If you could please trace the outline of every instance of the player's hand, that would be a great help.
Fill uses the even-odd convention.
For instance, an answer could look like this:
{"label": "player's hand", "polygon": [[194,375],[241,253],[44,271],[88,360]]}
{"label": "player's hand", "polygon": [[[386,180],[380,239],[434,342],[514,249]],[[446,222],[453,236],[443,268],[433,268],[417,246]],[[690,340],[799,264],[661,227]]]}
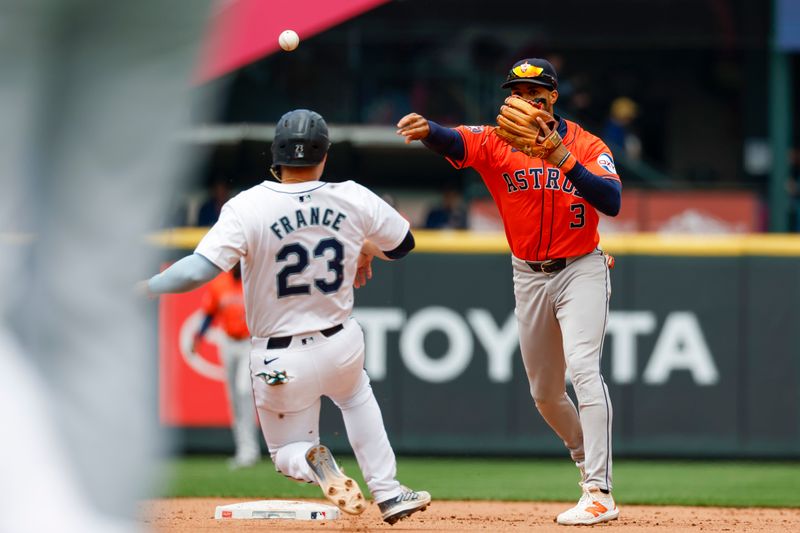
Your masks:
{"label": "player's hand", "polygon": [[540,117],[536,117],[536,120],[540,128],[539,133],[537,137],[537,142],[541,144],[545,141],[552,131],[546,122]]}
{"label": "player's hand", "polygon": [[362,252],[359,256],[357,263],[357,270],[354,282],[354,288],[358,289],[366,285],[367,281],[372,278],[372,262],[373,256]]}
{"label": "player's hand", "polygon": [[565,169],[565,171],[569,171],[574,167],[575,161],[574,157],[563,143],[561,138],[555,128],[551,129],[549,125],[538,116],[536,119],[540,129],[539,135],[537,137],[536,142],[544,148],[544,159],[556,167]]}
{"label": "player's hand", "polygon": [[430,127],[426,118],[416,113],[411,113],[401,118],[397,125],[397,134],[405,137],[406,144],[409,144],[411,141],[425,139],[430,133]]}
{"label": "player's hand", "polygon": [[143,280],[138,282],[134,286],[134,292],[137,296],[147,298],[152,300],[157,298],[158,294],[151,292],[149,288],[148,280]]}

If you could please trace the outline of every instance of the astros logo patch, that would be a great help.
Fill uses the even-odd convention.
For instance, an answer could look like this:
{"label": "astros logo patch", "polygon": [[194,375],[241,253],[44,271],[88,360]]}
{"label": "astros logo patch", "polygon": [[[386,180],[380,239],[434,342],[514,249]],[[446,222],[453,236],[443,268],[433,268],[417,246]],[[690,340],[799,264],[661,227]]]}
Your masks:
{"label": "astros logo patch", "polygon": [[604,170],[609,173],[613,174],[617,174],[614,162],[610,154],[606,153],[602,153],[597,159],[597,164]]}
{"label": "astros logo patch", "polygon": [[484,128],[483,126],[465,126],[466,129],[472,133],[477,134],[483,132]]}

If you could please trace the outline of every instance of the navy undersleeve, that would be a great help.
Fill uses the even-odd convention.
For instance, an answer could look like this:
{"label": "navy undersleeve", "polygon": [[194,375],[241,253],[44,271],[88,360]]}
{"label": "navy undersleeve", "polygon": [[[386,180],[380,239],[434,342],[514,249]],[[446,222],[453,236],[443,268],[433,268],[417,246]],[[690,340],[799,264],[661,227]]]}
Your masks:
{"label": "navy undersleeve", "polygon": [[619,212],[621,204],[621,184],[617,180],[595,175],[580,163],[576,163],[574,167],[566,174],[567,178],[572,182],[577,190],[591,205],[604,214],[611,216],[616,216]]}
{"label": "navy undersleeve", "polygon": [[454,129],[444,127],[429,119],[430,134],[422,140],[423,144],[435,152],[456,161],[462,161],[465,156],[465,150],[463,140],[460,134]]}

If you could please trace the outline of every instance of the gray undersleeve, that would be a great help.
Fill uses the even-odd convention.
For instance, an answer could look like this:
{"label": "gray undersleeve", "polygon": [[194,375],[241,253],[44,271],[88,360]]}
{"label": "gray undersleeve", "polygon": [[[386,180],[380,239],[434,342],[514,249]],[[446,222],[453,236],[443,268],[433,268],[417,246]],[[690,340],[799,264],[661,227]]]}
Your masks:
{"label": "gray undersleeve", "polygon": [[200,254],[195,253],[181,259],[162,272],[152,277],[148,282],[148,289],[154,293],[178,293],[187,292],[196,288],[215,278],[222,270]]}

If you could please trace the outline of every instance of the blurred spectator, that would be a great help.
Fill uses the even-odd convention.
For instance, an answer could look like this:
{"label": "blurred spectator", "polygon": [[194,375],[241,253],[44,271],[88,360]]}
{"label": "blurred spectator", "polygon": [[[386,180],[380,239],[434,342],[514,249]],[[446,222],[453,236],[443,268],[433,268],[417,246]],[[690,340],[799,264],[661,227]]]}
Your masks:
{"label": "blurred spectator", "polygon": [[387,193],[384,193],[380,194],[381,199],[382,199],[389,204],[392,208],[397,209],[397,201],[395,197],[391,194]]}
{"label": "blurred spectator", "polygon": [[[579,119],[587,120],[591,119],[591,112],[593,100],[591,91],[592,85],[590,78],[588,74],[579,72],[573,75],[567,80],[569,91],[565,101],[560,105],[575,119]],[[558,91],[561,95],[561,86]],[[560,86],[564,83],[565,82],[560,82]]]}
{"label": "blurred spectator", "polygon": [[566,118],[573,120],[591,120],[592,92],[593,87],[589,75],[583,71],[573,72],[565,68],[565,58],[559,54],[551,54],[547,58],[559,74],[558,90],[559,94],[559,108]]}
{"label": "blurred spectator", "polygon": [[395,88],[384,94],[376,97],[369,101],[364,110],[365,122],[369,124],[394,124],[397,120],[411,109],[408,92],[406,89]]}
{"label": "blurred spectator", "polygon": [[430,229],[467,229],[467,209],[461,191],[454,186],[446,187],[443,192],[441,204],[430,210],[426,217],[425,228]]}
{"label": "blurred spectator", "polygon": [[602,139],[614,149],[621,149],[628,158],[636,160],[641,159],[641,141],[637,135],[633,132],[632,124],[638,113],[638,106],[632,99],[625,97],[619,97],[613,100],[610,108],[609,117],[605,124]]}
{"label": "blurred spectator", "polygon": [[379,196],[393,208],[398,211],[402,217],[408,221],[413,224],[412,219],[408,214],[401,209],[396,198],[391,194],[387,193],[383,193]]}
{"label": "blurred spectator", "polygon": [[197,226],[206,227],[210,227],[218,220],[222,207],[231,197],[231,192],[229,184],[225,179],[216,179],[211,185],[209,192],[209,197],[201,206],[198,213]]}
{"label": "blurred spectator", "polygon": [[574,86],[570,76],[564,65],[564,59],[562,55],[558,54],[552,54],[545,57],[553,66],[556,71],[560,74],[558,86],[559,100],[565,102],[570,100],[574,93]]}

